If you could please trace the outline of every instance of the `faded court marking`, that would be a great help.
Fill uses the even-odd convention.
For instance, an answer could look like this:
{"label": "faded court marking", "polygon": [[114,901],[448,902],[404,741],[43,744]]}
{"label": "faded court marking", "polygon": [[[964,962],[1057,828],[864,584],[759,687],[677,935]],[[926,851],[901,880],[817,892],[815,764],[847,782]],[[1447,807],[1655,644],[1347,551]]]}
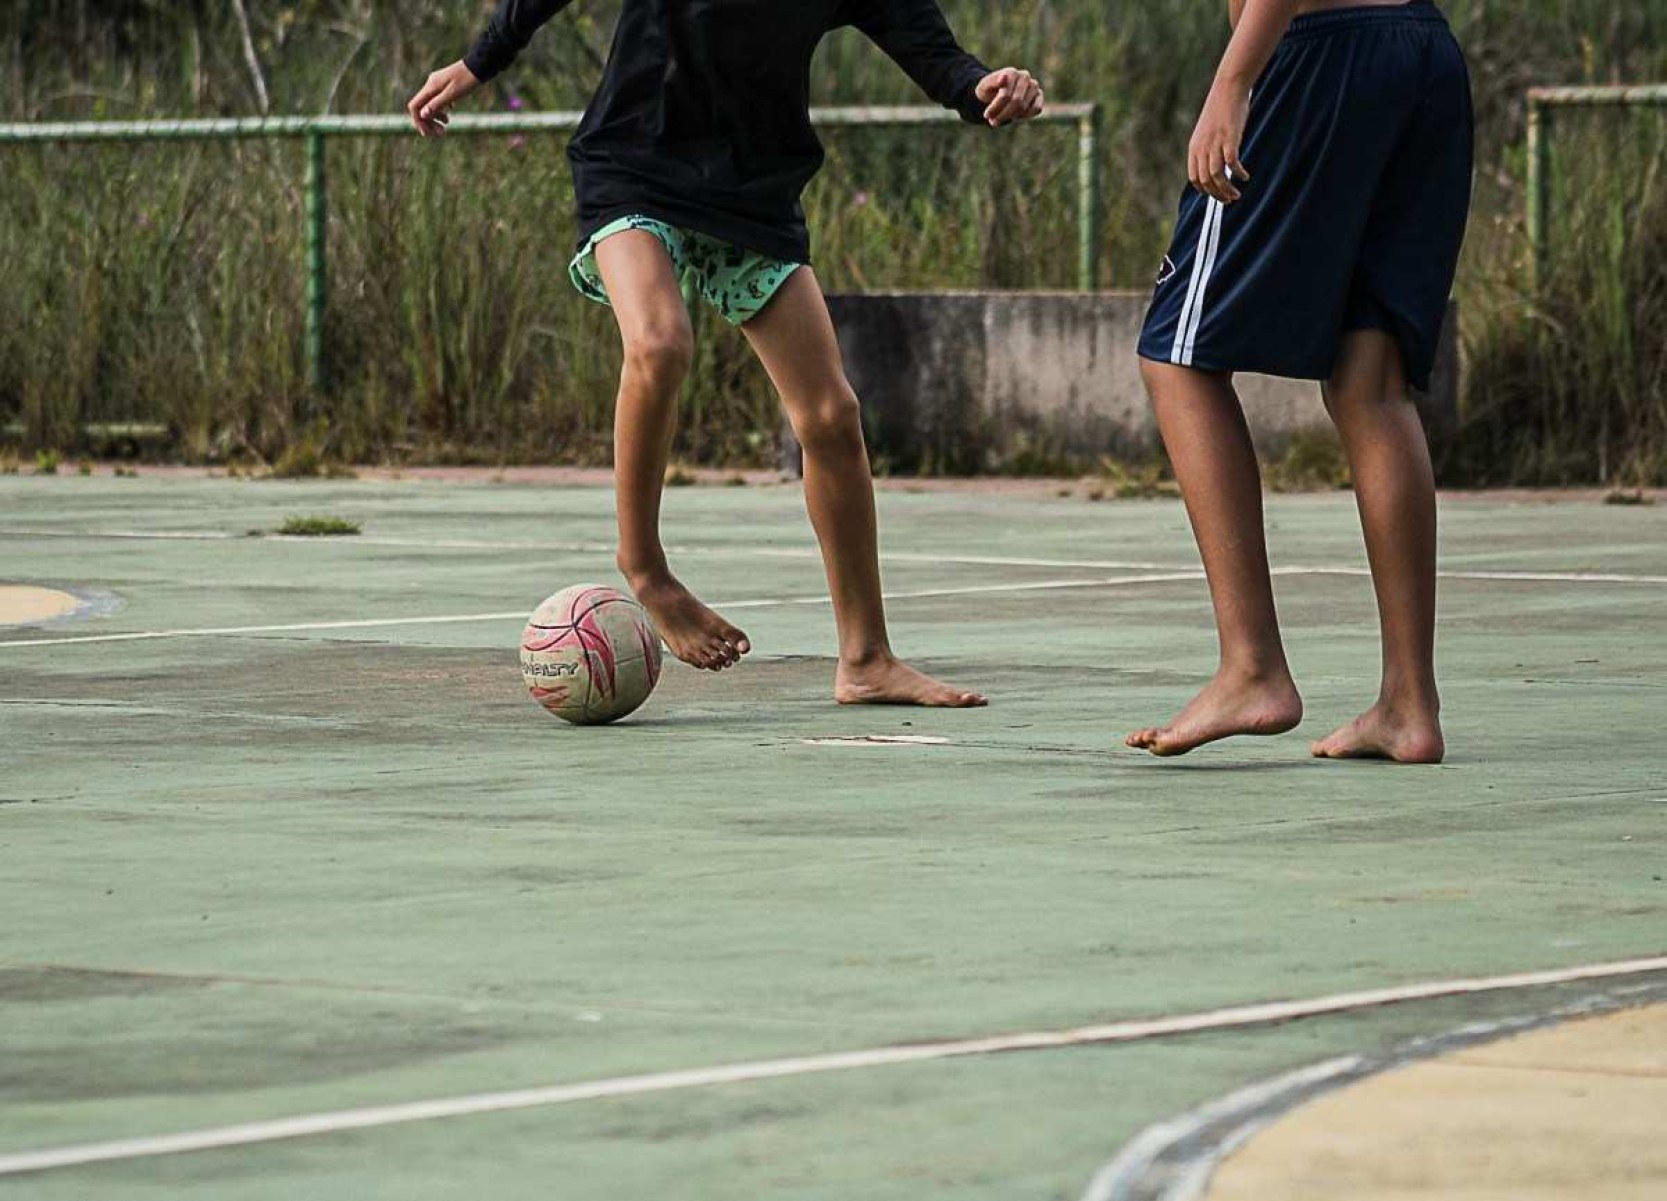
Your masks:
{"label": "faded court marking", "polygon": [[[321,632],[513,621],[525,621],[526,612],[488,613],[265,625],[190,628],[51,638],[0,640],[0,648],[121,642],[197,637],[223,637],[291,633]],[[1116,587],[1203,579],[1202,571],[1080,580],[1052,580],[1010,584],[889,592],[883,599],[897,601],[1024,592]],[[734,610],[792,606],[824,606],[831,603],[826,594],[713,602],[718,609]]]}
{"label": "faded court marking", "polygon": [[1209,1011],[1062,1030],[1019,1033],[752,1062],[317,1113],[161,1135],[73,1145],[0,1156],[0,1177],[101,1163],[246,1146],[418,1122],[743,1083],[998,1054],[1129,1043],[1195,1033],[1250,1028],[1440,998],[1498,992],[1667,971],[1667,955],[1651,958],[1480,978],[1434,981],[1292,1001],[1253,1004]]}
{"label": "faded court marking", "polygon": [[954,745],[949,738],[919,735],[868,735],[864,736],[831,737],[800,739],[801,743],[808,746],[853,749],[884,747],[933,747]]}
{"label": "faded court marking", "polygon": [[1385,1054],[1344,1056],[1315,1064],[1236,1090],[1187,1113],[1155,1124],[1138,1133],[1113,1160],[1095,1174],[1081,1201],[1200,1201],[1222,1163],[1262,1132],[1324,1096],[1400,1068],[1579,1019],[1619,1013],[1656,1003],[1667,994],[1667,985],[1644,984],[1601,993],[1546,1012],[1472,1024],[1438,1035],[1416,1039]]}

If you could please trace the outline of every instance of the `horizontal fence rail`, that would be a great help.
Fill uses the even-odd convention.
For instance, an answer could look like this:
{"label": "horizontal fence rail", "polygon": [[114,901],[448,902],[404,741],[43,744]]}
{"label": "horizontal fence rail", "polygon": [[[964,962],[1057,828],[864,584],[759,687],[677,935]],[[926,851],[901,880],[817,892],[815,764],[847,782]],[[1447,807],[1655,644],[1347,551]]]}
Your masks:
{"label": "horizontal fence rail", "polygon": [[1527,219],[1533,280],[1543,279],[1549,248],[1551,169],[1550,145],[1553,113],[1558,108],[1667,108],[1667,84],[1646,85],[1554,86],[1534,87],[1527,92],[1527,136],[1528,180]]}
{"label": "horizontal fence rail", "polygon": [[[301,139],[305,141],[306,298],[305,353],[309,383],[316,393],[328,386],[326,367],[328,197],[325,142],[336,137],[417,136],[408,116],[379,114],[86,122],[0,123],[0,145],[30,143],[129,143],[255,139]],[[1041,123],[1075,125],[1078,131],[1078,286],[1086,291],[1097,287],[1100,249],[1099,105],[1087,103],[1051,105],[1036,120]],[[825,128],[951,126],[965,123],[956,111],[926,106],[820,107],[811,110],[812,123]],[[458,114],[449,122],[447,136],[574,131],[584,116],[578,112]]]}

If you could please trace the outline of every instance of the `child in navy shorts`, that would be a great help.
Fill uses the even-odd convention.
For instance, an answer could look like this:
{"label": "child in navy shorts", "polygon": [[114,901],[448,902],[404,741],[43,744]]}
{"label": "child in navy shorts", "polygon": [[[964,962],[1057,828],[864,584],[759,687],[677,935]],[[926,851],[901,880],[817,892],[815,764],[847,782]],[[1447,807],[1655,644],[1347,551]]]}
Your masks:
{"label": "child in navy shorts", "polygon": [[1190,144],[1189,187],[1140,342],[1143,371],[1204,560],[1220,635],[1220,668],[1210,684],[1167,725],[1134,733],[1127,743],[1167,757],[1231,735],[1285,733],[1300,723],[1303,709],[1282,645],[1269,575],[1257,463],[1232,376],[1243,371],[1320,380],[1351,466],[1381,622],[1382,678],[1378,700],[1365,714],[1312,746],[1315,756],[1438,763],[1445,753],[1434,667],[1436,588],[1436,497],[1426,438],[1408,388],[1427,389],[1467,221],[1473,165],[1473,114],[1465,59],[1439,10],[1429,1],[1228,0],[1235,31]]}

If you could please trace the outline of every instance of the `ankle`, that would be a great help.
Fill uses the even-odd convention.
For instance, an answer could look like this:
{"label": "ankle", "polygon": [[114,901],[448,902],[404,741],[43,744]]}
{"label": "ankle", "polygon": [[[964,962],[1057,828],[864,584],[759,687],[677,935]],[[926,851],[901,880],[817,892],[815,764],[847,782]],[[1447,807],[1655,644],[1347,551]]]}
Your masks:
{"label": "ankle", "polygon": [[1377,704],[1379,708],[1397,719],[1413,723],[1439,723],[1441,704],[1439,693],[1433,682],[1426,682],[1413,685],[1397,685],[1386,681],[1380,691]]}
{"label": "ankle", "polygon": [[654,552],[638,555],[628,554],[622,550],[616,554],[616,564],[620,573],[634,589],[659,586],[672,582],[673,577],[663,553]]}
{"label": "ankle", "polygon": [[842,648],[839,657],[839,668],[850,671],[868,671],[888,665],[896,660],[888,644],[884,642],[876,644],[864,644],[849,648]]}
{"label": "ankle", "polygon": [[1223,655],[1218,668],[1217,677],[1254,686],[1289,684],[1292,678],[1288,663],[1282,652],[1254,652],[1246,654]]}

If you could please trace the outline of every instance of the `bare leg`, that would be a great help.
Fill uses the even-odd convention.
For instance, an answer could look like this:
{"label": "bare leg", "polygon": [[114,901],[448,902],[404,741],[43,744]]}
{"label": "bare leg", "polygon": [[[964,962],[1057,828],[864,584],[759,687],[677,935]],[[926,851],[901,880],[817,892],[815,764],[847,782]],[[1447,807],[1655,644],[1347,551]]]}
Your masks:
{"label": "bare leg", "polygon": [[988,702],[980,695],[937,682],[897,660],[890,647],[883,604],[874,495],[857,399],[846,379],[835,333],[818,283],[810,268],[801,268],[786,282],[765,310],[743,329],[778,390],[804,452],[804,487],[810,517],[821,546],[838,629],[839,660],[834,693],[840,703],[908,704],[941,707],[976,707]]}
{"label": "bare leg", "polygon": [[1314,755],[1327,758],[1378,758],[1413,763],[1439,763],[1445,754],[1434,665],[1436,611],[1437,521],[1434,480],[1425,434],[1407,389],[1398,346],[1390,334],[1360,330],[1347,336],[1336,370],[1326,389],[1326,402],[1341,435],[1350,464],[1375,588],[1382,632],[1382,681],[1377,704],[1355,721],[1313,745]]}
{"label": "bare leg", "polygon": [[1272,591],[1263,527],[1260,473],[1243,412],[1229,377],[1143,360],[1143,373],[1185,501],[1206,570],[1218,629],[1221,664],[1213,680],[1167,725],[1130,734],[1126,744],[1163,756],[1181,755],[1212,741],[1241,734],[1270,735],[1288,732],[1300,722],[1303,709],[1286,661]]}
{"label": "bare leg", "polygon": [[673,654],[694,666],[717,671],[734,664],[751,649],[745,635],[699,601],[669,570],[659,532],[660,504],[681,389],[693,354],[692,332],[670,256],[653,234],[628,230],[604,240],[596,249],[597,262],[618,322],[624,346],[624,363],[615,416],[615,469],[619,534],[618,566]]}

